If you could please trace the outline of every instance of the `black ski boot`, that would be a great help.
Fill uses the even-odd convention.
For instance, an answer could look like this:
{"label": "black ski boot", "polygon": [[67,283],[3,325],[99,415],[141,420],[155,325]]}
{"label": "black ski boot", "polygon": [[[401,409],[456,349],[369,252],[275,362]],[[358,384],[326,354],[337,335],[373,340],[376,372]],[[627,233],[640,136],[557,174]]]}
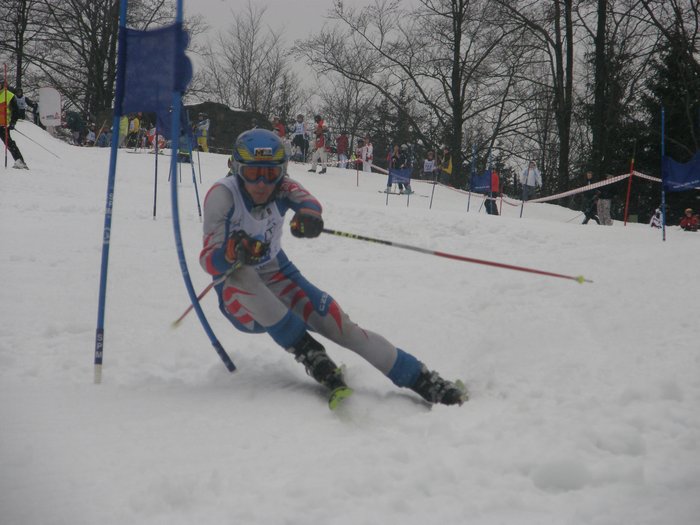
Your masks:
{"label": "black ski boot", "polygon": [[306,332],[299,342],[289,350],[295,356],[295,360],[303,364],[308,375],[312,376],[316,381],[333,391],[339,388],[347,388],[340,369],[331,359],[326,352],[323,346]]}
{"label": "black ski boot", "polygon": [[438,403],[448,405],[461,405],[469,398],[463,384],[459,380],[455,383],[443,379],[437,372],[428,370],[424,364],[416,383],[410,389],[416,392],[427,401],[431,403]]}

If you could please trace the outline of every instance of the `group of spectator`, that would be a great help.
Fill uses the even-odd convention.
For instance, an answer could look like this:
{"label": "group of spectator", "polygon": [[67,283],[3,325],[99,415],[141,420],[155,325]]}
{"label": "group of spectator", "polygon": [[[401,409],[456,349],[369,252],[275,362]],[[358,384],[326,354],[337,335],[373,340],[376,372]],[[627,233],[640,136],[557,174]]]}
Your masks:
{"label": "group of spectator", "polygon": [[[683,215],[681,218],[679,225],[682,230],[686,231],[697,232],[700,227],[700,216],[694,212],[692,208],[686,208]],[[662,212],[661,208],[656,208],[654,215],[650,218],[649,226],[655,228],[662,228],[663,222]]]}

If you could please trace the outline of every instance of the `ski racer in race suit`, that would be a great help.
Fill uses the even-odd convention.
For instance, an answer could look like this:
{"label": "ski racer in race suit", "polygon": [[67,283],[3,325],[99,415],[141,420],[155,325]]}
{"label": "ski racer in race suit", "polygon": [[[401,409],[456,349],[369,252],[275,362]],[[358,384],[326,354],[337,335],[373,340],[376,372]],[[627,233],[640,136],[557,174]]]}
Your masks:
{"label": "ski racer in race suit", "polygon": [[287,156],[282,142],[276,134],[264,129],[254,129],[242,133],[235,142],[229,175],[215,183],[206,196],[204,204],[203,243],[200,259],[201,267],[215,279],[226,278],[215,285],[221,311],[237,329],[250,333],[268,333],[276,343],[305,365],[307,373],[331,390],[347,387],[340,371],[320,343],[310,336],[309,331],[313,331],[360,355],[398,386],[411,388],[431,403],[461,404],[467,396],[459,387],[430,371],[414,356],[396,347],[383,337],[354,323],[331,296],[308,281],[286,255],[281,245],[285,213],[292,209],[291,233],[297,238],[316,238],[323,232],[322,206],[302,185],[287,176]]}

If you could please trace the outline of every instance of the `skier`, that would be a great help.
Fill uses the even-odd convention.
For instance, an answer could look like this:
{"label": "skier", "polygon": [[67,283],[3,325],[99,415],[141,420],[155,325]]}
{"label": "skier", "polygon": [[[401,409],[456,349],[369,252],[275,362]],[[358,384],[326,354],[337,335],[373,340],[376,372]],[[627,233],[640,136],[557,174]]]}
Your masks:
{"label": "skier", "polygon": [[351,320],[334,299],[308,281],[288,258],[281,246],[285,212],[290,209],[295,213],[290,225],[292,235],[301,238],[316,238],[323,232],[322,206],[305,188],[287,176],[287,157],[282,140],[270,130],[254,129],[242,133],[235,142],[229,175],[215,183],[208,193],[204,202],[203,248],[200,254],[200,264],[215,280],[226,277],[216,285],[220,310],[237,329],[250,333],[268,333],[274,341],[305,366],[307,373],[330,390],[329,404],[332,409],[353,391],[347,387],[340,370],[327,354],[322,344],[308,333],[313,331],[358,354],[384,374],[397,386],[410,388],[429,402],[450,405],[461,404],[468,397],[460,385],[445,380],[409,353],[396,347],[380,335],[360,327]]}
{"label": "skier", "polygon": [[29,169],[15,141],[12,139],[10,131],[14,129],[16,123],[18,118],[19,111],[15,97],[11,90],[2,87],[0,90],[0,136],[3,143],[5,143],[15,161],[13,167],[17,169]]}

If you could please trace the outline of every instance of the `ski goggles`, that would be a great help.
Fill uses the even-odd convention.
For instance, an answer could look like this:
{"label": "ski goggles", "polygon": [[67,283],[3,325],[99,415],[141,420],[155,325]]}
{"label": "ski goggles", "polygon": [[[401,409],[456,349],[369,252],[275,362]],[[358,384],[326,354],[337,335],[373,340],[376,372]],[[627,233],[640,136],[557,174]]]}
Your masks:
{"label": "ski goggles", "polygon": [[282,166],[268,166],[242,165],[239,169],[239,174],[244,181],[251,184],[258,184],[261,180],[264,184],[269,185],[276,184],[282,176]]}

